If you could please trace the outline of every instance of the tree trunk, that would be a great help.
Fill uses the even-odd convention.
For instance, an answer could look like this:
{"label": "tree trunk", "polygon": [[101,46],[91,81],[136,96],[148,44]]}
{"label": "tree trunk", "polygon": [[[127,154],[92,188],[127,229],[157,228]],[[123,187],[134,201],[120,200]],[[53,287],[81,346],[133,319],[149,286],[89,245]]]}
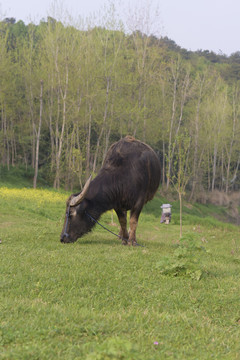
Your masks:
{"label": "tree trunk", "polygon": [[183,193],[179,192],[179,197],[180,211],[180,240],[182,237],[182,194]]}
{"label": "tree trunk", "polygon": [[162,184],[164,188],[165,185],[165,142],[163,139],[163,152],[162,167]]}
{"label": "tree trunk", "polygon": [[40,92],[40,108],[39,123],[37,135],[36,144],[36,148],[35,155],[36,153],[35,164],[35,170],[33,182],[33,188],[36,189],[37,185],[38,170],[39,156],[39,152],[40,138],[42,121],[42,117],[43,99],[43,82],[41,79]]}
{"label": "tree trunk", "polygon": [[174,69],[174,65],[172,62],[172,68],[171,66],[173,81],[174,79],[173,87],[173,91],[172,108],[172,112],[170,124],[169,138],[168,143],[168,159],[167,178],[167,189],[168,189],[170,182],[171,172],[171,168],[172,148],[172,137],[174,121],[175,121],[176,105],[177,87],[179,72],[179,58],[176,67],[176,69]]}
{"label": "tree trunk", "polygon": [[199,124],[200,112],[200,108],[202,97],[203,86],[205,79],[205,74],[204,76],[201,80],[200,78],[200,86],[197,104],[196,110],[195,123],[195,136],[194,140],[195,144],[194,149],[193,168],[193,181],[191,193],[189,200],[190,201],[192,200],[195,190],[197,183],[198,176],[197,175],[197,170],[198,154],[198,150],[199,144],[198,146],[199,140]]}
{"label": "tree trunk", "polygon": [[[62,125],[61,134],[59,139],[58,150],[56,157],[56,172],[55,179],[54,183],[55,187],[59,189],[60,185],[60,163],[62,152],[63,142],[64,138],[64,134],[66,122],[66,104],[68,89],[68,80],[69,82],[68,73],[68,65],[66,62],[66,71],[65,78],[64,91],[63,89],[60,84],[61,84],[60,77],[59,80],[59,90],[61,95],[63,108],[62,109]],[[56,63],[56,67],[58,75],[59,76],[58,66]]]}
{"label": "tree trunk", "polygon": [[87,137],[86,152],[86,175],[85,180],[87,180],[89,178],[90,174],[90,154],[91,136],[92,118],[92,111],[91,102],[89,105],[89,114],[88,131]]}
{"label": "tree trunk", "polygon": [[226,182],[226,188],[225,190],[227,194],[229,190],[230,174],[230,170],[232,157],[233,147],[235,139],[236,129],[237,115],[238,117],[237,109],[237,105],[236,92],[238,91],[235,91],[235,93],[233,96],[233,100],[232,104],[233,112],[232,110],[233,115],[232,126],[232,132],[230,144],[229,146],[227,167]]}
{"label": "tree trunk", "polygon": [[217,146],[215,143],[214,150],[213,164],[213,168],[212,181],[211,190],[213,191],[215,187],[216,172],[217,158]]}
{"label": "tree trunk", "polygon": [[60,163],[62,151],[63,141],[64,137],[64,133],[66,121],[66,98],[64,98],[63,101],[63,116],[62,114],[63,119],[62,124],[61,135],[59,141],[59,146],[56,161],[56,172],[55,179],[54,183],[56,188],[59,189],[60,185]]}
{"label": "tree trunk", "polygon": [[107,116],[108,109],[109,95],[110,79],[111,78],[107,77],[107,83],[106,96],[105,107],[103,121],[102,127],[97,141],[96,151],[95,152],[93,166],[93,174],[95,171],[97,163],[97,159],[100,145],[101,137],[102,139],[103,132],[105,128]]}
{"label": "tree trunk", "polygon": [[53,111],[53,102],[54,104],[53,97],[53,79],[51,79],[51,84],[49,92],[49,97],[48,101],[49,107],[49,129],[51,144],[51,170],[52,172],[54,167],[55,161],[55,152],[54,154],[55,149],[54,140],[53,121],[53,115],[52,117]]}

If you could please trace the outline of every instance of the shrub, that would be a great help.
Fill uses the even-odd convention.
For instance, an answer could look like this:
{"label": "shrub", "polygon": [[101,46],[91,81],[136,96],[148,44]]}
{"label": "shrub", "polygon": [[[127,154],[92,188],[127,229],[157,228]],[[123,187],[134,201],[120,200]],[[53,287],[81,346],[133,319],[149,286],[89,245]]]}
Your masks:
{"label": "shrub", "polygon": [[200,262],[200,253],[206,253],[205,247],[201,244],[199,239],[196,238],[196,234],[193,235],[189,234],[182,237],[174,252],[172,256],[165,257],[160,261],[156,264],[156,268],[161,270],[160,271],[163,275],[176,276],[184,276],[189,277],[194,280],[200,280],[203,274],[203,270],[202,266]]}

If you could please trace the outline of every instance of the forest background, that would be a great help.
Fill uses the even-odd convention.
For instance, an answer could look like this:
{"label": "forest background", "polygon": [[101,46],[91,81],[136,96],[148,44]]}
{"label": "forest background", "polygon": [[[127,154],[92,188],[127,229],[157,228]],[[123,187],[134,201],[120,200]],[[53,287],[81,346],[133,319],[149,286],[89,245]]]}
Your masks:
{"label": "forest background", "polygon": [[[69,190],[81,187],[90,173],[96,174],[111,143],[128,134],[146,142],[154,148],[162,163],[162,185],[168,188],[171,182],[178,182],[178,175],[185,178],[190,199],[196,199],[199,193],[217,189],[227,193],[240,187],[239,169],[240,161],[240,51],[229,56],[201,50],[193,52],[181,48],[172,40],[154,33],[145,12],[134,19],[127,30],[114,10],[114,6],[109,6],[100,22],[93,19],[75,23],[69,16],[59,22],[53,16],[42,20],[38,25],[31,23],[27,25],[12,18],[6,18],[0,22],[0,165],[3,170],[18,166],[32,171],[33,183],[35,188],[39,177],[56,188],[62,186]],[[184,166],[182,175],[178,168],[179,159]]]}

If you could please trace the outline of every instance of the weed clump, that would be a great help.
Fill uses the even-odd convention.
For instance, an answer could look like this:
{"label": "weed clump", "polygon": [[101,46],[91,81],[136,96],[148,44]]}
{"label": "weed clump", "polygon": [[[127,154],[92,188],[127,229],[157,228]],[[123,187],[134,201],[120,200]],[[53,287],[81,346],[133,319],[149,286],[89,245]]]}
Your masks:
{"label": "weed clump", "polygon": [[161,261],[157,262],[156,267],[163,275],[167,275],[175,277],[178,276],[182,276],[191,278],[191,279],[199,281],[201,279],[204,272],[203,267],[201,263],[201,255],[207,253],[207,251],[200,241],[202,241],[194,235],[189,234],[182,237],[174,252],[172,256],[164,257]]}
{"label": "weed clump", "polygon": [[144,358],[143,357],[139,357],[139,353],[133,344],[131,343],[126,339],[122,339],[118,337],[114,337],[116,338],[110,338],[106,340],[96,348],[96,346],[94,351],[89,353],[87,357],[87,360],[112,360],[110,359],[119,360],[130,360],[137,357],[139,360]]}

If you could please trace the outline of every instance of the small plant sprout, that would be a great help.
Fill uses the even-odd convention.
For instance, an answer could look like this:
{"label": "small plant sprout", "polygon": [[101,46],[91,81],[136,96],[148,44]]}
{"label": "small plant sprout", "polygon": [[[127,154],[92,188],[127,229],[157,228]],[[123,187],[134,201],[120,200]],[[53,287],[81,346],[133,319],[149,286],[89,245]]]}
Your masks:
{"label": "small plant sprout", "polygon": [[179,198],[180,210],[180,240],[182,237],[182,200],[185,193],[185,189],[191,175],[190,171],[189,160],[189,155],[191,142],[191,138],[187,132],[184,132],[179,135],[176,138],[175,146],[176,150],[175,157],[172,169],[173,173],[171,177],[170,176],[170,181],[173,185],[178,194]]}

